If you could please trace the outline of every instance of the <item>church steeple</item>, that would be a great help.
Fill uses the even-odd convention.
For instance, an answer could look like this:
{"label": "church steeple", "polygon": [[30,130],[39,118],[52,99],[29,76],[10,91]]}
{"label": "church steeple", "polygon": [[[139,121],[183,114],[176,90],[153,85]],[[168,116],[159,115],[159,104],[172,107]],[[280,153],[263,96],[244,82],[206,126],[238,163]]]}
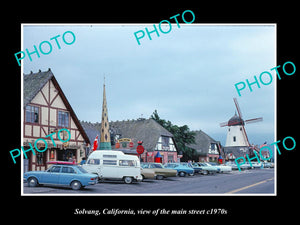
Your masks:
{"label": "church steeple", "polygon": [[111,150],[111,142],[109,128],[108,116],[107,107],[106,97],[105,86],[105,79],[104,77],[103,93],[103,97],[102,112],[101,127],[100,134],[101,132],[100,141],[100,145],[99,149],[102,150]]}

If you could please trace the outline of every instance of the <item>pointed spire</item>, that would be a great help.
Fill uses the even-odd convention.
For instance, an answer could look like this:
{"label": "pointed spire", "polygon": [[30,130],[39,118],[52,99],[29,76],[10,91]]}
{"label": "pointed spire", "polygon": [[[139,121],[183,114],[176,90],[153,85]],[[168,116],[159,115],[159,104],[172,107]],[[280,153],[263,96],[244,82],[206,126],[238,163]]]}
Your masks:
{"label": "pointed spire", "polygon": [[100,134],[101,132],[100,141],[100,150],[110,150],[111,148],[111,144],[109,128],[108,115],[107,104],[106,100],[105,81],[105,77],[104,75],[103,93],[103,99],[102,110],[101,127]]}

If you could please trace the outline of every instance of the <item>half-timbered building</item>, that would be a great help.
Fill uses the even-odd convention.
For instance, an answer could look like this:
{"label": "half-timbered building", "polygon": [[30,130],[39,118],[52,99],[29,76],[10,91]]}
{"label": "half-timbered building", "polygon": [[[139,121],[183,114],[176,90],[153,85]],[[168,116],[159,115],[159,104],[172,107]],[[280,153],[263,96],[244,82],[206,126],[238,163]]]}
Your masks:
{"label": "half-timbered building", "polygon": [[[24,150],[29,149],[29,142],[33,147],[35,141],[40,138],[46,139],[48,147],[46,151],[42,152],[35,151],[34,155],[32,150],[25,153],[28,158],[24,158],[24,170],[42,170],[47,169],[47,161],[53,161],[57,160],[66,161],[74,160],[77,162],[81,161],[83,157],[86,157],[86,148],[91,144],[77,117],[51,70],[50,68],[48,71],[40,71],[36,73],[24,74],[23,85],[23,107],[24,111],[23,128],[23,142]],[[69,142],[62,143],[58,138],[58,131],[63,128],[68,129],[71,135]],[[60,132],[60,138],[65,141],[68,137],[66,132]],[[52,135],[55,145],[53,143],[50,137],[46,137],[48,134],[57,133]],[[43,144],[39,143],[38,145],[39,149],[44,149]]]}
{"label": "half-timbered building", "polygon": [[196,150],[197,156],[198,157],[197,161],[202,162],[214,162],[218,160],[220,155],[222,155],[221,146],[220,147],[220,142],[215,140],[207,134],[201,130],[194,131],[195,133],[195,143],[193,144],[189,144],[188,146]]}

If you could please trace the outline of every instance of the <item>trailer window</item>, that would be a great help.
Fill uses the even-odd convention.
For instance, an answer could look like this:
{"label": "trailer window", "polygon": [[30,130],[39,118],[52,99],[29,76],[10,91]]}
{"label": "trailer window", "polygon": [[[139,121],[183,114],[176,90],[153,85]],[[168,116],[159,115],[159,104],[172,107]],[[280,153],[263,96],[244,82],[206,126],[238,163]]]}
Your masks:
{"label": "trailer window", "polygon": [[110,158],[117,158],[117,155],[103,155],[103,157]]}
{"label": "trailer window", "polygon": [[89,159],[87,164],[95,165],[99,165],[100,163],[100,159]]}
{"label": "trailer window", "polygon": [[135,160],[119,160],[119,166],[136,166],[136,164]]}
{"label": "trailer window", "polygon": [[103,160],[103,165],[117,165],[117,160]]}

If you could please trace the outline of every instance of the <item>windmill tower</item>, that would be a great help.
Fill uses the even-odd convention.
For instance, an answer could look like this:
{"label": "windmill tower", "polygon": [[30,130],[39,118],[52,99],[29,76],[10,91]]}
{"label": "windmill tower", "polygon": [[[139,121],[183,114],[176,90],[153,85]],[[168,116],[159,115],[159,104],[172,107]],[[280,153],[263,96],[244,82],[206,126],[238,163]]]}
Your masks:
{"label": "windmill tower", "polygon": [[225,147],[232,150],[233,148],[238,149],[248,149],[242,147],[250,147],[250,144],[246,132],[245,128],[245,124],[254,123],[262,121],[263,119],[262,117],[245,120],[243,120],[240,108],[236,98],[234,98],[234,101],[238,115],[235,112],[235,115],[226,122],[220,123],[220,126],[223,127],[228,126],[228,130],[227,135]]}

